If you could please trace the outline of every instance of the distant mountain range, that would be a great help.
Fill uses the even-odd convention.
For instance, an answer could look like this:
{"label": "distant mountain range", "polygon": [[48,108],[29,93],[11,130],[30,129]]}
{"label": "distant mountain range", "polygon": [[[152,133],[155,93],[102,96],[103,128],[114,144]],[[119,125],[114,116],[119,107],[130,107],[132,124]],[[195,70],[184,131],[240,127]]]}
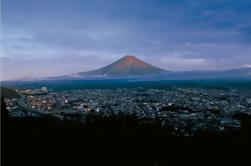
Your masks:
{"label": "distant mountain range", "polygon": [[185,71],[162,73],[156,74],[154,75],[144,76],[140,78],[137,78],[137,80],[243,80],[243,79],[247,80],[251,80],[251,68],[249,67],[247,68],[241,68],[225,70],[214,70],[194,71]]}
{"label": "distant mountain range", "polygon": [[[32,81],[37,80],[86,80],[109,79],[123,79],[144,80],[191,80],[208,79],[206,80],[215,79],[251,79],[251,67],[235,69],[227,70],[216,70],[194,71],[171,71],[162,69],[151,65],[139,59],[134,56],[127,55],[118,60],[113,63],[106,66],[93,71],[81,72],[60,76],[43,78],[41,79],[31,79]],[[27,80],[14,80],[17,81],[30,81],[26,79]]]}

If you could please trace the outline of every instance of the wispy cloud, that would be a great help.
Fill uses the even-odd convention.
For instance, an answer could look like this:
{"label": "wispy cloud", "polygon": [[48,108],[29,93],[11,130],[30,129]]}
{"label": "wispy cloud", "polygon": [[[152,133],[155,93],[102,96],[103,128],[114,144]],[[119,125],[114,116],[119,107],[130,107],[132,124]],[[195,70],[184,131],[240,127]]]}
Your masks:
{"label": "wispy cloud", "polygon": [[[231,68],[244,66],[251,63],[251,34],[250,27],[251,13],[250,9],[251,5],[250,1],[223,0],[214,2],[209,0],[202,1],[192,0],[187,1],[183,0],[158,1],[154,0],[129,0],[125,1],[109,0],[74,0],[70,1],[66,0],[46,0],[40,1],[28,0],[24,1],[14,0],[3,0],[2,5],[2,24],[3,34],[1,38],[2,48],[1,56],[4,68],[3,74],[3,78],[15,78],[30,75],[45,76],[71,73],[77,71],[90,70],[112,62],[125,54],[133,54],[155,65],[166,69],[177,70],[182,70],[222,68]],[[10,69],[10,65],[15,66],[15,69]]]}

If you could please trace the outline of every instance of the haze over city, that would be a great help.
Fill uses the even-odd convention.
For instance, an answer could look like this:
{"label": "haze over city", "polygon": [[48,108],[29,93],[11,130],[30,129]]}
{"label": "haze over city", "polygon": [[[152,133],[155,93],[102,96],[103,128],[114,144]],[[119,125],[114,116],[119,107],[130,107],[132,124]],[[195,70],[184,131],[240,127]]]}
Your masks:
{"label": "haze over city", "polygon": [[250,21],[251,17],[251,2],[247,0],[240,3],[236,0],[201,1],[191,0],[172,0],[168,1],[160,0],[129,0],[125,1],[105,0],[45,0],[41,1],[35,0],[2,0],[1,55],[1,80],[22,78],[55,76],[93,70],[109,64],[128,54],[136,56],[148,63],[166,70],[200,70],[251,67],[251,25]]}

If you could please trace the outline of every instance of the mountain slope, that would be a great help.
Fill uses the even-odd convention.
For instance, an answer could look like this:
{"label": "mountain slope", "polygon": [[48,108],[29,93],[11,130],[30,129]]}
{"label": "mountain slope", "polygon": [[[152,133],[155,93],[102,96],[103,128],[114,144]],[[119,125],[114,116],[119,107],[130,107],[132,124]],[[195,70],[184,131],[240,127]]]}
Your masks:
{"label": "mountain slope", "polygon": [[135,76],[152,74],[164,72],[165,70],[158,68],[144,62],[133,56],[124,56],[124,57],[113,63],[109,65],[96,70],[91,71],[87,72],[82,72],[78,73],[78,75],[83,76]]}
{"label": "mountain slope", "polygon": [[162,73],[148,76],[144,76],[138,79],[141,80],[212,80],[216,79],[221,80],[243,80],[241,79],[250,80],[251,78],[251,68],[236,68],[238,69],[220,70],[214,70],[194,71],[188,71],[170,72]]}

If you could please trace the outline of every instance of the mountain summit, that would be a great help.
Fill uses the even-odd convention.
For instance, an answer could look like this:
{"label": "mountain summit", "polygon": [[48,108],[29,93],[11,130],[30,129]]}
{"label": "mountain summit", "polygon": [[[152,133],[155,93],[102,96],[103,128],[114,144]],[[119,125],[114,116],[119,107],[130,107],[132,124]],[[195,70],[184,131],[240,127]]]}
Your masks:
{"label": "mountain summit", "polygon": [[134,56],[128,55],[127,55],[122,58],[109,65],[96,70],[85,72],[81,72],[77,74],[80,76],[136,76],[160,73],[165,71],[165,70],[155,67],[142,61]]}

